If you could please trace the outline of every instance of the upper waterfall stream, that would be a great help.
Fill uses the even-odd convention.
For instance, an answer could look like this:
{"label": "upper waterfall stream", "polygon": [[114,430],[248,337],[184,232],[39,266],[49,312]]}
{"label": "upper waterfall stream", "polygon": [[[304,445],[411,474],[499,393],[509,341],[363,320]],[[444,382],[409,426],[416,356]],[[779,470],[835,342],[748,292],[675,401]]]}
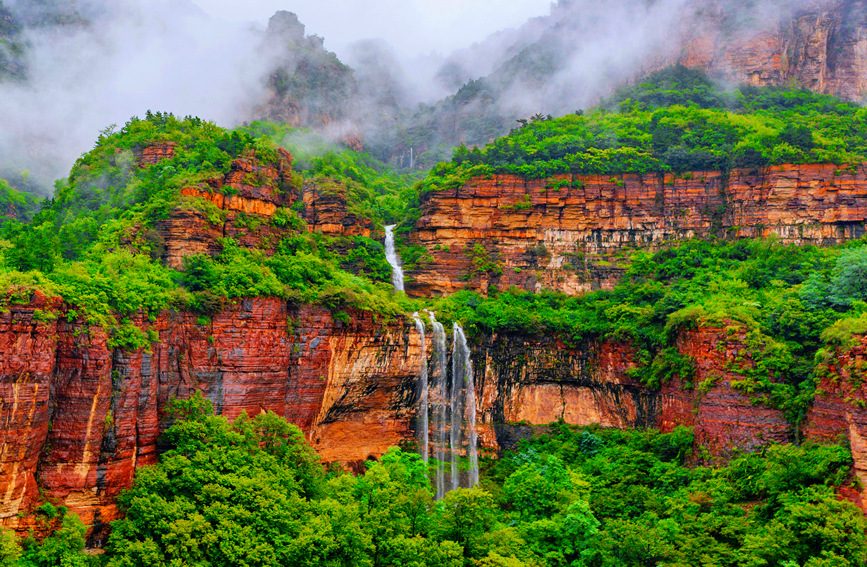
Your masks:
{"label": "upper waterfall stream", "polygon": [[396,291],[404,291],[404,277],[399,258],[395,248],[394,229],[396,225],[390,225],[385,227],[385,244],[386,258],[392,269],[392,282]]}

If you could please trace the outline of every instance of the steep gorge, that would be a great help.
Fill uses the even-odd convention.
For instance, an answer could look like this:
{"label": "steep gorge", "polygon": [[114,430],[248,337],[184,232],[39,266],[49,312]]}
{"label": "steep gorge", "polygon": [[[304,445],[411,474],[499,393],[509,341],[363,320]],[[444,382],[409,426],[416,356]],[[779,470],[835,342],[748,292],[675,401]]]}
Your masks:
{"label": "steep gorge", "polygon": [[[0,510],[3,525],[23,531],[46,528],[44,522],[26,513],[45,500],[65,505],[94,527],[93,538],[100,540],[109,521],[118,517],[114,497],[131,483],[136,468],[156,462],[168,399],[200,391],[228,418],[271,410],[300,426],[323,459],[359,470],[364,460],[378,457],[390,446],[417,438],[417,378],[422,348],[412,320],[387,320],[353,309],[338,317],[327,309],[271,298],[250,298],[227,303],[209,318],[185,311],[165,311],[152,321],[141,318],[134,323],[160,337],[147,348],[134,351],[111,347],[105,329],[87,326],[57,300],[37,295],[15,298],[0,316],[0,436],[0,486],[4,486]],[[636,246],[660,246],[668,241],[717,233],[732,236],[776,235],[788,242],[826,244],[862,236],[867,215],[867,172],[830,166],[785,166],[757,172],[734,172],[728,179],[711,171],[676,177],[575,178],[556,192],[544,183],[511,177],[475,180],[456,190],[427,195],[414,241],[423,244],[434,260],[414,274],[413,294],[447,293],[466,286],[483,289],[492,284],[559,288],[571,292],[612,285],[618,276],[617,253]],[[732,363],[753,364],[743,335],[724,328],[704,327],[680,333],[676,349],[697,361],[692,385],[676,380],[657,390],[643,386],[629,371],[638,364],[634,346],[610,341],[567,344],[558,338],[482,333],[472,344],[481,448],[494,452],[510,447],[534,425],[561,419],[573,424],[672,429],[679,425],[694,426],[701,463],[797,436],[782,412],[756,403],[730,383],[740,377]],[[218,254],[223,235],[266,251],[279,232],[271,220],[278,210],[302,198],[310,231],[341,235],[371,230],[350,221],[341,194],[292,185],[291,156],[282,153],[278,167],[237,160],[226,178],[183,190],[186,198],[159,228],[167,263],[181,267],[187,254]],[[842,434],[851,439],[859,479],[867,475],[860,390],[847,377],[863,358],[863,345],[835,355],[803,430],[810,439],[831,440]],[[485,273],[463,282],[461,277],[473,265],[470,251],[479,243],[504,271],[498,280]],[[172,154],[170,148],[156,148],[141,155],[142,168]],[[584,269],[565,268],[578,254],[587,260]],[[218,224],[207,214],[219,210]],[[213,210],[195,203],[206,199]],[[229,196],[216,190],[229,186]]]}

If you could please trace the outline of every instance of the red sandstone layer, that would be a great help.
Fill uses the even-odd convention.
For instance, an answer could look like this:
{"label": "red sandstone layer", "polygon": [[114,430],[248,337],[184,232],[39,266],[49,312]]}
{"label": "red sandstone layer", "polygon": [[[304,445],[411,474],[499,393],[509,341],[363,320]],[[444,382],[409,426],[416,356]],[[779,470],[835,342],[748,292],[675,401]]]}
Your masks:
{"label": "red sandstone layer", "polygon": [[549,188],[550,180],[528,180],[515,176],[494,176],[490,179],[474,179],[458,189],[428,193],[423,199],[423,212],[412,241],[424,247],[432,260],[408,275],[407,293],[419,296],[447,294],[467,287],[484,291],[493,284],[502,289],[512,285],[531,291],[554,289],[576,294],[614,285],[622,273],[624,252],[634,248],[657,248],[673,241],[712,235],[734,237],[778,236],[785,243],[833,244],[864,235],[867,218],[867,172],[863,165],[851,170],[832,165],[786,165],[758,171],[734,171],[727,177],[718,172],[694,172],[683,178],[672,175],[560,176],[556,179],[571,181],[573,187]]}

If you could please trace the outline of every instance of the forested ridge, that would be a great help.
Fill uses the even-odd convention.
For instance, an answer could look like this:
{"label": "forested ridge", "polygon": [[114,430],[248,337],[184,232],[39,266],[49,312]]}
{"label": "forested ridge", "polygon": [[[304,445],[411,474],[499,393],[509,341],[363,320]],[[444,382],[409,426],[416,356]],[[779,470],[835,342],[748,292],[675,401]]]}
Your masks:
{"label": "forested ridge", "polygon": [[[146,351],[160,337],[136,324],[167,310],[190,310],[203,320],[246,297],[277,297],[295,305],[317,304],[344,321],[355,310],[372,312],[382,321],[401,320],[427,307],[444,323],[460,322],[471,338],[497,333],[555,337],[568,347],[609,339],[634,345],[639,363],[632,373],[645,387],[656,390],[676,379],[688,390],[713,387],[693,382],[694,361],[674,348],[678,332],[710,325],[744,337],[756,361],[731,368],[742,377],[733,386],[759,404],[783,410],[795,437],[832,356],[855,346],[852,338],[867,333],[867,242],[863,239],[834,247],[788,246],[774,240],[689,240],[656,251],[624,250],[620,256],[626,274],[615,288],[581,296],[494,288],[483,294],[465,290],[444,298],[411,298],[393,290],[381,236],[384,225],[397,224],[398,247],[408,273],[427,253],[409,240],[424,192],[455,188],[473,177],[507,173],[542,179],[564,174],[676,173],[705,170],[755,169],[783,163],[834,163],[843,171],[867,156],[865,109],[827,96],[774,88],[725,91],[698,73],[680,67],[659,72],[592,109],[559,118],[536,115],[484,148],[460,147],[425,177],[396,171],[368,155],[333,145],[310,132],[261,121],[231,131],[200,119],[153,112],[106,131],[43,202],[0,180],[0,206],[7,215],[0,226],[0,309],[30,302],[35,292],[62,299],[64,305],[39,313],[44,320],[60,317],[108,329],[112,348]],[[274,414],[244,415],[230,424],[197,395],[174,403],[159,464],[138,471],[135,486],[119,498],[126,517],[114,523],[105,554],[84,553],[86,528],[72,513],[47,501],[32,512],[54,533],[42,542],[2,534],[0,565],[109,565],[634,566],[708,566],[855,567],[867,562],[864,514],[838,496],[841,486],[855,486],[850,446],[775,445],[710,466],[694,455],[692,432],[619,431],[552,424],[508,454],[484,458],[480,487],[453,491],[434,501],[429,468],[411,445],[392,449],[358,476],[322,464],[297,428]],[[226,213],[207,199],[182,194],[188,186],[229,198],[233,188],[213,184],[240,160],[265,168],[281,162],[283,145],[294,155],[291,174],[273,192],[299,197],[306,190],[338,193],[351,213],[371,223],[371,236],[332,236],[308,231],[301,197],[264,220],[244,214],[241,228],[255,235],[264,222],[278,235],[268,252],[224,236],[218,253],[189,255],[179,270],[168,265],[159,224],[179,209],[199,212],[214,226],[224,225]],[[143,149],[171,143],[174,155],[146,167],[139,163]],[[480,270],[498,269],[496,259],[479,257]],[[863,381],[864,368],[855,368],[849,380]],[[265,183],[252,174],[245,184]]]}

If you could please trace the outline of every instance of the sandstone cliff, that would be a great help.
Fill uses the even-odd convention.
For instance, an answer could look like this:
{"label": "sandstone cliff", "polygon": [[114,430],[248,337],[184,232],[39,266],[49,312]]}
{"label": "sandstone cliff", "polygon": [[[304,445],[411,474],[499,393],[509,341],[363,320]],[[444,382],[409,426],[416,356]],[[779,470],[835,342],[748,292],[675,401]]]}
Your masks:
{"label": "sandstone cliff", "polygon": [[791,11],[784,4],[778,12],[770,8],[764,13],[758,11],[753,14],[754,21],[741,21],[741,6],[717,0],[699,4],[695,19],[686,26],[679,54],[656,65],[662,67],[677,62],[689,67],[702,67],[711,74],[731,82],[762,86],[782,85],[801,87],[855,101],[863,100],[867,93],[867,3],[862,0],[814,0],[797,3],[797,10]]}
{"label": "sandstone cliff", "polygon": [[[44,317],[45,311],[64,307],[37,294],[25,305],[14,305],[0,317],[0,423],[0,484],[3,488],[0,512],[3,524],[24,531],[42,524],[27,512],[45,500],[65,505],[93,526],[97,542],[108,522],[117,517],[114,497],[131,483],[136,467],[156,462],[165,409],[170,398],[200,391],[228,418],[271,410],[300,426],[323,459],[359,470],[364,460],[378,457],[390,446],[416,438],[417,375],[422,360],[420,338],[409,321],[380,322],[367,313],[352,312],[350,323],[342,322],[320,307],[293,307],[280,300],[263,298],[242,300],[206,321],[190,313],[164,313],[154,321],[136,322],[159,332],[159,340],[148,349],[132,352],[108,348],[105,332],[70,321]],[[503,335],[477,337],[472,357],[477,380],[478,418],[482,446],[493,451],[513,446],[529,424],[545,424],[558,419],[577,425],[601,424],[610,427],[657,427],[667,432],[680,424],[695,427],[699,461],[794,439],[794,432],[780,411],[758,405],[731,384],[741,377],[731,369],[735,358],[750,364],[751,356],[740,334],[718,328],[702,328],[681,334],[677,348],[697,361],[691,385],[677,379],[658,390],[649,390],[629,375],[636,358],[630,345],[607,342],[569,346],[556,339]],[[833,440],[839,433],[851,438],[860,476],[867,470],[867,454],[859,449],[862,433],[857,424],[863,410],[846,395],[825,386],[806,427],[812,437]],[[864,346],[845,356],[862,359]]]}
{"label": "sandstone cliff", "polygon": [[[348,321],[320,307],[294,305],[274,298],[239,299],[208,319],[190,312],[166,311],[152,320],[133,321],[160,337],[146,349],[132,352],[110,347],[105,331],[77,320],[60,301],[37,294],[15,299],[0,317],[0,523],[22,531],[45,528],[28,512],[45,500],[67,506],[94,527],[93,539],[102,540],[108,522],[117,517],[116,495],[131,484],[136,467],[156,462],[165,409],[170,398],[200,391],[228,418],[271,410],[300,426],[323,459],[356,469],[393,445],[416,437],[417,377],[422,354],[419,336],[409,320],[383,321],[368,313],[350,311]],[[446,293],[467,285],[483,289],[489,284],[558,288],[573,292],[612,284],[618,276],[618,254],[631,246],[658,246],[670,240],[712,234],[747,236],[775,234],[789,242],[832,243],[862,235],[867,214],[867,172],[862,168],[838,170],[835,166],[785,166],[757,172],[695,173],[688,178],[624,176],[616,178],[578,177],[557,191],[546,183],[506,177],[475,181],[455,191],[427,194],[416,238],[435,261],[414,274],[413,293]],[[780,411],[757,404],[737,387],[737,365],[752,365],[752,356],[740,331],[705,327],[680,333],[677,350],[695,360],[695,375],[652,391],[632,377],[637,357],[631,345],[609,342],[569,345],[552,336],[486,335],[474,337],[472,359],[477,382],[478,416],[482,445],[493,452],[509,446],[531,425],[559,419],[578,425],[597,423],[613,427],[695,427],[701,463],[798,435]],[[184,190],[184,200],[158,228],[169,265],[181,266],[189,253],[218,253],[224,236],[267,251],[278,236],[277,213],[302,198],[310,230],[341,236],[369,233],[370,225],[350,222],[340,193],[307,186],[299,194],[292,178],[290,155],[282,153],[277,165],[237,159],[228,175]],[[852,441],[859,478],[867,477],[867,449],[863,448],[863,394],[852,380],[835,380],[860,367],[867,341],[862,346],[832,355],[828,375],[804,428],[811,438],[830,440],[842,434]],[[142,153],[142,168],[172,155],[170,147]]]}
{"label": "sandstone cliff", "polygon": [[863,382],[867,374],[867,336],[856,336],[852,348],[834,350],[826,363],[814,403],[807,416],[805,431],[807,438],[822,442],[835,442],[842,438],[849,440],[855,464],[855,477],[854,488],[850,490],[852,498],[863,510],[867,511],[867,492],[863,488],[867,483],[867,385]]}
{"label": "sandstone cliff", "polygon": [[350,324],[335,320],[327,310],[311,307],[291,307],[279,300],[262,298],[243,300],[205,322],[190,313],[165,313],[153,322],[138,321],[140,325],[158,331],[161,339],[146,350],[131,352],[108,348],[105,332],[63,319],[47,320],[39,315],[50,307],[61,307],[38,295],[28,304],[15,306],[0,316],[0,423],[0,487],[0,514],[3,524],[23,530],[35,526],[33,517],[17,515],[44,500],[65,504],[99,532],[104,523],[118,517],[113,498],[131,483],[136,467],[156,462],[164,409],[172,396],[184,397],[196,389],[212,401],[216,411],[232,419],[244,411],[252,415],[271,410],[301,426],[325,459],[350,464],[381,455],[387,448],[412,435],[409,417],[413,407],[414,383],[420,361],[418,339],[403,322],[384,325],[365,313],[353,313]]}
{"label": "sandstone cliff", "polygon": [[423,246],[432,260],[408,273],[407,292],[419,296],[446,294],[467,288],[485,291],[491,284],[503,289],[513,285],[531,291],[554,289],[574,294],[613,286],[622,273],[624,254],[634,248],[656,248],[673,241],[706,236],[748,237],[775,236],[788,243],[833,244],[864,235],[867,218],[867,168],[842,168],[832,165],[784,165],[761,170],[736,170],[727,176],[717,172],[695,172],[683,175],[560,176],[555,180],[528,180],[514,176],[494,176],[489,179],[474,179],[458,189],[428,193],[423,198],[421,216],[412,242]]}
{"label": "sandstone cliff", "polygon": [[[228,174],[208,180],[207,184],[184,188],[181,193],[184,198],[167,219],[157,224],[156,231],[165,247],[163,258],[168,266],[178,269],[183,268],[183,257],[195,254],[217,254],[222,248],[220,238],[232,238],[241,246],[272,252],[279,241],[282,228],[271,221],[280,208],[289,207],[301,197],[299,183],[293,179],[292,155],[280,148],[277,163],[261,163],[254,157],[234,161]],[[171,157],[173,153],[171,146],[157,146],[144,149],[140,162],[145,167]]]}

